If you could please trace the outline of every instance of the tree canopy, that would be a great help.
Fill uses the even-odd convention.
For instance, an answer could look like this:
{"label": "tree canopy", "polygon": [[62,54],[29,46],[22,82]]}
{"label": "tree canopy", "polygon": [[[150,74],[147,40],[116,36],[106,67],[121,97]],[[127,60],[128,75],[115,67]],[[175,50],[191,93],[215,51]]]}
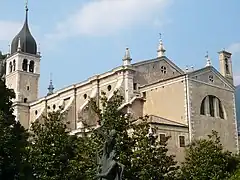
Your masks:
{"label": "tree canopy", "polygon": [[[154,180],[159,178],[162,179],[171,179],[174,175],[175,170],[177,169],[176,164],[172,155],[167,155],[167,140],[165,145],[160,145],[159,141],[157,140],[157,136],[153,136],[149,135],[150,124],[147,121],[147,117],[141,118],[140,122],[136,123],[133,120],[130,115],[121,110],[120,106],[123,102],[123,97],[117,93],[116,91],[114,95],[109,101],[103,93],[101,100],[101,110],[97,107],[95,102],[91,100],[91,106],[95,111],[98,115],[101,126],[101,132],[106,133],[113,129],[117,131],[117,141],[116,145],[117,157],[116,159],[121,163],[125,165],[124,179],[129,180],[146,180],[144,179]],[[88,149],[93,158],[92,163],[92,175],[96,174],[97,169],[96,162],[97,157],[96,153],[102,148],[103,142],[103,138],[98,129],[93,131],[91,135],[88,139],[89,145],[90,145]]]}
{"label": "tree canopy", "polygon": [[28,134],[25,129],[21,126],[20,122],[17,122],[13,114],[12,101],[15,97],[13,90],[8,89],[5,84],[1,79],[0,82],[0,179],[7,179],[11,180],[20,179],[28,179],[30,171],[30,166],[27,159],[28,155],[28,149],[27,151],[28,143]]}
{"label": "tree canopy", "polygon": [[193,141],[186,149],[186,154],[185,161],[182,166],[181,171],[181,175],[182,179],[195,180],[221,180],[229,177],[231,173],[235,170],[238,163],[237,159],[229,151],[225,151],[222,144],[220,142],[220,138],[217,132],[213,131],[211,135],[208,135],[208,139],[201,139]]}

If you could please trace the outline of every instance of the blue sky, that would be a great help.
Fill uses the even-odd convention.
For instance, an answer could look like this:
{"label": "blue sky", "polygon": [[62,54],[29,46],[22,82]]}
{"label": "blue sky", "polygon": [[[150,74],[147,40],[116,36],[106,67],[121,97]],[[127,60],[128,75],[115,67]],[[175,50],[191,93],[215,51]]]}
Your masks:
{"label": "blue sky", "polygon": [[[163,39],[167,57],[184,69],[186,65],[198,68],[205,66],[206,62],[204,57],[208,51],[213,64],[218,69],[219,65],[217,52],[224,48],[231,51],[233,55],[232,61],[237,84],[240,84],[240,23],[239,21],[240,13],[239,9],[240,5],[240,0],[218,1],[220,0],[203,0],[199,1],[187,0],[93,0],[70,1],[48,0],[35,1],[34,0],[29,0],[29,22],[32,33],[40,45],[40,49],[42,54],[41,67],[40,90],[40,96],[46,95],[49,82],[50,73],[54,74],[53,75],[54,88],[59,89],[64,87],[84,80],[93,75],[104,72],[122,64],[122,58],[126,47],[130,48],[133,62],[156,57],[156,53],[160,31]],[[8,46],[13,38],[21,28],[24,20],[24,0],[0,0],[1,4],[0,29],[0,50],[7,52]]]}

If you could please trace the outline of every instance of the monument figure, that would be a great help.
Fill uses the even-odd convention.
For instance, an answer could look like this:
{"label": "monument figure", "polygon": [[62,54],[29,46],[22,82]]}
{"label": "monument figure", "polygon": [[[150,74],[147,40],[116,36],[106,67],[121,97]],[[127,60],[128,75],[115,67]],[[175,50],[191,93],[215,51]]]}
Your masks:
{"label": "monument figure", "polygon": [[104,145],[102,151],[102,156],[99,163],[99,168],[100,172],[98,172],[97,176],[98,180],[122,180],[124,165],[116,161],[116,152],[115,148],[116,142],[116,135],[117,135],[115,130],[111,130],[109,134],[108,135],[104,135],[105,140]]}

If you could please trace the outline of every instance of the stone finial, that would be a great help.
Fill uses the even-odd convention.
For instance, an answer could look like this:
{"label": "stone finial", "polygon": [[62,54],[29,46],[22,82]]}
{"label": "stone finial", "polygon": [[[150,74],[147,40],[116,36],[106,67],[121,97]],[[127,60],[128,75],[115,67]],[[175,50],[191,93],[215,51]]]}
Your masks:
{"label": "stone finial", "polygon": [[166,51],[163,45],[163,42],[161,37],[161,33],[160,32],[160,37],[159,44],[157,52],[157,57],[161,57],[166,55],[165,54]]}
{"label": "stone finial", "polygon": [[207,50],[205,57],[207,61],[206,66],[206,67],[211,66],[212,66],[211,61],[210,57],[209,59],[208,51]]}
{"label": "stone finial", "polygon": [[17,52],[21,52],[21,44],[20,39],[19,37],[18,42]]}
{"label": "stone finial", "polygon": [[132,61],[130,53],[129,48],[126,48],[124,57],[123,58],[123,64],[126,65],[130,65],[131,63],[131,59]]}
{"label": "stone finial", "polygon": [[7,57],[9,57],[11,52],[11,45],[9,43],[8,48]]}
{"label": "stone finial", "polygon": [[187,65],[186,64],[185,72],[189,72],[189,69]]}
{"label": "stone finial", "polygon": [[191,70],[194,71],[194,66],[191,66]]}
{"label": "stone finial", "polygon": [[54,92],[54,88],[52,80],[52,74],[50,74],[50,83],[48,88],[48,92],[47,95],[50,95],[54,93],[53,90]]}

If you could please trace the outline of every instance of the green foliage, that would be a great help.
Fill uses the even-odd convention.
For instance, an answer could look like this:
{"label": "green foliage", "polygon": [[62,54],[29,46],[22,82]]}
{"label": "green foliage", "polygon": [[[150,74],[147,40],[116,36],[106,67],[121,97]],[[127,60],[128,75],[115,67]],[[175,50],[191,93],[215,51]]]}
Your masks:
{"label": "green foliage", "polygon": [[[161,145],[160,141],[159,141],[157,136],[149,134],[149,130],[150,126],[148,122],[147,121],[147,117],[143,119],[141,123],[132,125],[133,129],[132,139],[134,142],[132,158],[132,167],[131,167],[134,179],[138,180],[142,180],[149,179],[147,180],[166,179],[175,179],[175,173],[178,168],[174,160],[174,156],[170,155],[167,155],[168,150],[166,146],[167,146],[167,140],[171,137],[167,137],[165,143]],[[154,127],[153,130],[154,132]]]}
{"label": "green foliage", "polygon": [[28,151],[27,149],[28,143],[27,141],[28,135],[25,130],[20,123],[15,121],[15,116],[13,115],[12,102],[11,100],[16,97],[13,90],[8,89],[3,81],[0,80],[0,179],[16,180],[23,179],[29,179],[31,176],[31,171],[30,166],[28,163]]}
{"label": "green foliage", "polygon": [[[94,178],[96,174],[97,170],[97,165],[96,161],[99,157],[97,155],[103,144],[103,138],[102,133],[107,133],[114,128],[117,132],[117,137],[116,150],[118,155],[116,159],[125,166],[124,173],[124,180],[146,180],[144,179],[154,180],[159,178],[162,179],[173,179],[174,170],[176,170],[175,163],[172,156],[167,156],[167,151],[166,144],[161,147],[158,141],[157,142],[157,137],[148,137],[149,125],[147,122],[147,118],[143,118],[141,123],[136,124],[132,121],[130,116],[118,108],[123,104],[123,97],[117,92],[115,92],[114,96],[110,99],[108,101],[104,93],[101,99],[101,110],[97,107],[96,103],[92,99],[90,102],[91,106],[95,111],[98,115],[101,127],[93,131],[91,135],[88,139],[88,146],[89,154],[92,160],[91,161],[92,165],[89,172],[89,180]],[[132,134],[128,134],[130,130],[134,130]]]}
{"label": "green foliage", "polygon": [[14,114],[13,116],[12,99],[16,98],[15,97],[15,94],[13,90],[12,89],[8,89],[5,84],[6,83],[1,80],[0,81],[0,111],[2,111],[6,117],[10,119],[8,120],[10,124],[14,123],[15,119]]}
{"label": "green foliage", "polygon": [[76,156],[77,148],[82,148],[83,146],[79,144],[79,139],[74,135],[69,135],[69,130],[67,129],[67,125],[64,121],[64,115],[58,111],[47,114],[49,115],[43,118],[43,122],[37,121],[33,123],[31,129],[33,133],[31,141],[32,143],[30,150],[31,154],[30,159],[33,169],[33,172],[35,179],[44,180],[56,180],[81,179],[81,175],[79,171],[82,167],[75,167],[75,161],[73,160]]}
{"label": "green foliage", "polygon": [[91,156],[92,162],[92,167],[89,172],[89,179],[93,179],[96,176],[99,156],[101,155],[99,153],[103,146],[104,141],[103,134],[108,134],[110,130],[115,129],[118,135],[117,138],[116,151],[118,155],[117,160],[125,165],[125,177],[128,177],[130,173],[129,171],[131,166],[130,160],[131,150],[132,142],[129,136],[127,131],[129,128],[129,119],[123,112],[118,110],[123,101],[123,97],[116,92],[113,97],[108,101],[104,93],[102,94],[101,101],[101,110],[99,109],[95,100],[93,99],[90,100],[90,107],[94,110],[97,115],[99,124],[101,122],[101,129],[93,130],[90,137],[88,139],[89,152],[87,153]]}
{"label": "green foliage", "polygon": [[240,169],[238,166],[238,168],[228,180],[239,180],[240,178]]}
{"label": "green foliage", "polygon": [[182,173],[182,179],[195,180],[219,180],[227,178],[236,168],[238,162],[236,158],[229,152],[224,150],[217,132],[213,131],[211,135],[208,136],[208,139],[204,139],[196,140],[189,145],[186,150],[186,156],[185,161],[181,169]]}

